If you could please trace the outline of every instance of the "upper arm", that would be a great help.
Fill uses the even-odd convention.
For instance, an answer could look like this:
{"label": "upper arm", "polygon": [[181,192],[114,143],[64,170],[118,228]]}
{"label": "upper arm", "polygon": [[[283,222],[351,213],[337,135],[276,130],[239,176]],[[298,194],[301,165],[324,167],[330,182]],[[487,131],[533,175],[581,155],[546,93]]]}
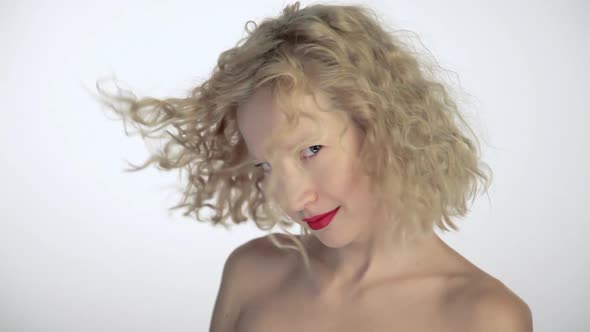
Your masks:
{"label": "upper arm", "polygon": [[486,292],[479,297],[474,306],[474,327],[473,331],[482,332],[502,331],[505,332],[533,332],[532,314],[527,304],[515,294],[503,286]]}
{"label": "upper arm", "polygon": [[242,307],[244,298],[244,279],[247,269],[247,257],[249,254],[249,244],[247,243],[235,249],[228,257],[224,265],[221,281],[214,307],[210,325],[210,332],[218,332],[233,331]]}

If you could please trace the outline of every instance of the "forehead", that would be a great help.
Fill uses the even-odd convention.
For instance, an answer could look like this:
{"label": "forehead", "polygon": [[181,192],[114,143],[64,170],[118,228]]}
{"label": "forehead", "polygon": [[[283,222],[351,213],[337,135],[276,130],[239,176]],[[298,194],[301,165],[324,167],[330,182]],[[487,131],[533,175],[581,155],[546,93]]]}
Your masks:
{"label": "forehead", "polygon": [[[270,88],[262,88],[257,91],[245,102],[238,107],[237,114],[237,119],[239,128],[242,135],[246,141],[250,154],[257,158],[261,158],[263,154],[271,136],[277,134],[287,122],[285,114],[279,110],[279,108],[272,95]],[[322,94],[316,94],[315,97],[311,95],[307,96],[301,96],[301,105],[305,116],[300,116],[298,126],[286,135],[278,135],[277,147],[287,149],[298,143],[313,133],[314,126],[312,121],[318,121],[322,127],[322,131],[328,128],[323,127],[329,125],[333,116],[332,112],[321,112],[320,109],[328,108],[330,105],[328,98]]]}
{"label": "forehead", "polygon": [[245,102],[238,107],[237,114],[237,119],[239,128],[243,135],[252,137],[255,132],[265,130],[270,130],[285,121],[284,116],[281,112],[278,111],[276,104],[272,97],[271,90],[268,88],[264,88],[258,90]]}

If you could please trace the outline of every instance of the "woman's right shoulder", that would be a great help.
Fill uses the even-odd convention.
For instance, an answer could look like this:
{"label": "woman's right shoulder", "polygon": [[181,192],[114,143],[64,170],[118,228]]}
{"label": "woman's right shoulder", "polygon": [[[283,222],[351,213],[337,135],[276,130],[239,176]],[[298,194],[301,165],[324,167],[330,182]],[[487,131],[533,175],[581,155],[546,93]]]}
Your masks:
{"label": "woman's right shoulder", "polygon": [[294,261],[292,252],[275,247],[268,235],[247,241],[233,250],[227,258],[223,268],[222,278],[214,308],[211,323],[210,331],[221,331],[232,330],[242,310],[254,299],[262,294],[267,294],[283,281],[292,267]]}
{"label": "woman's right shoulder", "polygon": [[[270,235],[265,235],[248,241],[239,246],[231,252],[226,262],[226,266],[233,270],[239,270],[242,276],[256,277],[260,277],[264,278],[265,275],[269,275],[269,271],[275,271],[276,273],[293,268],[292,263],[295,263],[295,259],[296,253],[292,250],[278,248],[271,240]],[[286,235],[275,233],[273,234],[282,242],[286,240]]]}
{"label": "woman's right shoulder", "polygon": [[[271,240],[270,235],[265,235],[248,241],[239,246],[231,252],[226,261],[224,269],[224,274],[229,274],[231,279],[245,286],[244,292],[249,290],[258,293],[255,288],[256,284],[262,287],[269,287],[281,281],[292,269],[296,267],[298,254],[292,250],[278,248]],[[280,242],[284,242],[288,239],[284,234],[274,233]],[[244,294],[245,299],[249,297],[248,294]]]}
{"label": "woman's right shoulder", "polygon": [[[230,269],[238,275],[235,279],[239,279],[243,302],[244,304],[254,300],[262,294],[270,294],[275,290],[279,289],[288,279],[293,277],[301,264],[300,254],[291,249],[286,249],[278,248],[271,240],[270,235],[266,235],[248,241],[236,248],[229,256],[226,264],[231,265]],[[286,235],[275,233],[274,234],[280,243],[291,244]]]}

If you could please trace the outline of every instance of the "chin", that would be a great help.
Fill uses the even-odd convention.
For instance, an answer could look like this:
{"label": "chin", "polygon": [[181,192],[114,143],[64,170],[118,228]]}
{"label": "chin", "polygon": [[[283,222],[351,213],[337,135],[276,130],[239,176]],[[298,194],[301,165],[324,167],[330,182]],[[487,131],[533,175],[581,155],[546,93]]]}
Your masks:
{"label": "chin", "polygon": [[328,228],[320,231],[312,231],[316,238],[323,244],[327,247],[336,249],[341,248],[346,246],[352,242],[352,237],[348,234],[340,234],[336,232],[331,232]]}

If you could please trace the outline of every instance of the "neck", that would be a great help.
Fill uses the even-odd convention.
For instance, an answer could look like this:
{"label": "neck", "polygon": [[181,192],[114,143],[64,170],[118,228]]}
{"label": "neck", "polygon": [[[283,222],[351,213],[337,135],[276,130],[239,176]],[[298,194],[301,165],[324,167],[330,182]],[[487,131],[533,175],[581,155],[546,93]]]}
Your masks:
{"label": "neck", "polygon": [[417,271],[425,265],[432,248],[438,244],[440,240],[434,232],[402,240],[396,239],[387,232],[374,232],[359,237],[342,248],[329,248],[322,244],[317,238],[313,237],[310,253],[312,257],[312,283],[320,293],[341,292],[351,293],[351,291],[358,290],[373,282],[389,278],[402,277]]}

